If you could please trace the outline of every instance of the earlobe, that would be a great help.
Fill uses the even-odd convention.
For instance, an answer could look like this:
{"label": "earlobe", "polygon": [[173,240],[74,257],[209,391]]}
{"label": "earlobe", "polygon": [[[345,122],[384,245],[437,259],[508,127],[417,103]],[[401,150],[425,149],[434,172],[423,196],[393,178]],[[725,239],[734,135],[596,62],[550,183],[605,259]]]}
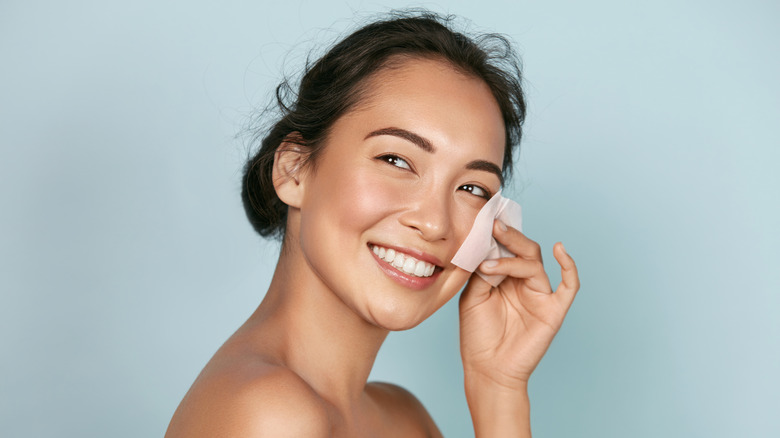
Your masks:
{"label": "earlobe", "polygon": [[274,156],[273,173],[273,181],[275,190],[279,199],[290,207],[299,208],[303,198],[304,190],[305,162],[308,154],[304,147],[295,143],[283,142],[277,149]]}

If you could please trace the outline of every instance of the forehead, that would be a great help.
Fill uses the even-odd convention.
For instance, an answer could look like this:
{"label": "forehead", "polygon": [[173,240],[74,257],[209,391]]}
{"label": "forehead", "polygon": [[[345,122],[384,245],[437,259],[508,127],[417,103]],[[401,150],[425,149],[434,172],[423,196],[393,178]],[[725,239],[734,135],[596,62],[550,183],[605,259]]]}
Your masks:
{"label": "forehead", "polygon": [[405,57],[393,59],[385,66],[368,78],[362,90],[359,102],[344,118],[349,119],[360,119],[360,125],[377,129],[391,126],[411,130],[427,138],[435,145],[476,148],[483,157],[501,165],[505,146],[505,126],[499,106],[488,85],[481,79],[465,73],[443,60]]}

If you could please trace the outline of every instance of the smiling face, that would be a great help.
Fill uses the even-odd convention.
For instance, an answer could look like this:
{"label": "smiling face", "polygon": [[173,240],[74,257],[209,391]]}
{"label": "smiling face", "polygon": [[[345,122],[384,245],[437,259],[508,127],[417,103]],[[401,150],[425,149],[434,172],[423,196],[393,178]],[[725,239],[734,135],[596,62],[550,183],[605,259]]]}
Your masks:
{"label": "smiling face", "polygon": [[287,231],[295,234],[303,258],[324,287],[369,323],[392,330],[415,327],[453,297],[471,275],[449,263],[469,232],[479,210],[501,187],[500,167],[505,147],[504,123],[498,106],[487,85],[481,80],[462,74],[442,61],[410,59],[395,67],[382,69],[370,79],[366,88],[370,91],[357,108],[344,115],[333,125],[323,149],[312,166],[302,175],[300,208],[291,209]]}

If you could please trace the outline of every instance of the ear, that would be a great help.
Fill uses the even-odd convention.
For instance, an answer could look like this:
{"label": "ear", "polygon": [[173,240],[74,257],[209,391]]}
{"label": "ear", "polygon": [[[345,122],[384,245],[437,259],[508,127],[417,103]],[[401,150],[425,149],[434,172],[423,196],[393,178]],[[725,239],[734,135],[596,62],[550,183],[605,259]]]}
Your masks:
{"label": "ear", "polygon": [[277,149],[274,156],[274,160],[272,176],[275,190],[279,199],[290,207],[299,208],[303,199],[304,190],[305,164],[308,153],[306,148],[297,144],[285,141]]}

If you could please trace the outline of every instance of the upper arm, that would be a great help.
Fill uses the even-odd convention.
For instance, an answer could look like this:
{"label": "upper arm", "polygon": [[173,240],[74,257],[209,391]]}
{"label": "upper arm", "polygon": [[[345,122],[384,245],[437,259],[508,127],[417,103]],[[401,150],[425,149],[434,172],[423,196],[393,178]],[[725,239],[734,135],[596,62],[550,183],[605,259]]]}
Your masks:
{"label": "upper arm", "polygon": [[197,382],[185,398],[171,421],[166,438],[233,437],[325,437],[330,436],[330,423],[325,406],[317,394],[299,377],[289,370],[277,368],[268,373],[250,378],[227,374],[210,378],[206,377],[203,382]]}

